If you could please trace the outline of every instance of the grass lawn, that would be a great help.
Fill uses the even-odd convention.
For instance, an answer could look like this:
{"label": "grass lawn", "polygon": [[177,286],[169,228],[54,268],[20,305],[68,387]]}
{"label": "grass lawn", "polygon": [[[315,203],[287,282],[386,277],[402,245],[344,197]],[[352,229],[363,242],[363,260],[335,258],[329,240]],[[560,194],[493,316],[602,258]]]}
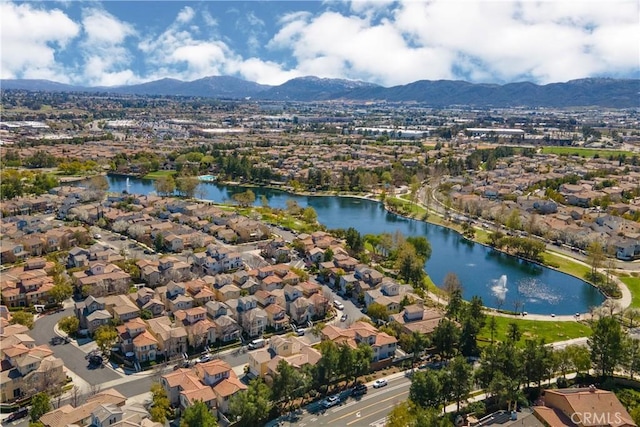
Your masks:
{"label": "grass lawn", "polygon": [[172,176],[176,174],[176,171],[170,170],[158,170],[160,171],[151,172],[147,174],[142,178],[147,179],[157,179],[161,177]]}
{"label": "grass lawn", "polygon": [[627,285],[632,295],[632,299],[631,306],[632,307],[640,308],[640,277],[621,277],[620,280]]}
{"label": "grass lawn", "polygon": [[593,158],[596,154],[603,158],[607,158],[610,156],[614,156],[616,157],[623,154],[629,157],[633,156],[633,153],[628,151],[616,150],[591,149],[587,148],[564,147],[542,147],[542,154],[573,155],[577,155],[582,157]]}
{"label": "grass lawn", "polygon": [[[559,321],[539,321],[505,317],[499,316],[495,316],[497,328],[494,339],[500,341],[506,340],[507,332],[509,323],[513,322],[517,323],[522,334],[522,338],[519,344],[524,345],[524,340],[529,338],[544,339],[546,343],[557,342],[590,335],[591,331],[590,327],[584,324],[572,321],[565,322]],[[488,315],[485,327],[480,332],[478,339],[482,341],[490,342],[491,334],[489,327],[490,318]]]}
{"label": "grass lawn", "polygon": [[547,251],[543,255],[544,263],[548,265],[556,268],[563,272],[573,275],[579,278],[584,279],[585,275],[591,271],[590,267],[576,262],[560,256],[552,252]]}

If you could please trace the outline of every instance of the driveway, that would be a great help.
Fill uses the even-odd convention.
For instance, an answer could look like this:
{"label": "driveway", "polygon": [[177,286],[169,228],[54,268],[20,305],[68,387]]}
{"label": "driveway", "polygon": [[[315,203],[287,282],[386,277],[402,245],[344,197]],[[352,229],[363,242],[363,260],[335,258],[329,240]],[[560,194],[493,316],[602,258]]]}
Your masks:
{"label": "driveway", "polygon": [[122,378],[120,374],[107,367],[95,369],[89,369],[87,360],[85,360],[86,352],[77,346],[75,342],[66,344],[50,345],[50,339],[55,336],[54,327],[62,317],[74,315],[73,308],[68,308],[63,311],[49,315],[43,316],[36,320],[34,328],[29,333],[37,345],[47,344],[53,351],[55,356],[62,359],[66,368],[71,371],[91,385],[99,385],[114,380]]}

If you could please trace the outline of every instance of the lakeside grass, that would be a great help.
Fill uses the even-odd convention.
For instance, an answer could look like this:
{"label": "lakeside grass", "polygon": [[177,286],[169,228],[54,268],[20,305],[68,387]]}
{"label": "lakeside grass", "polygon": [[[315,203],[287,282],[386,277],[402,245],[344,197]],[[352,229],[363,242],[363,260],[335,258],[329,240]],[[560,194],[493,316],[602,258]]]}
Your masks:
{"label": "lakeside grass", "polygon": [[620,150],[592,149],[588,148],[566,147],[542,147],[542,154],[575,155],[587,158],[592,158],[596,155],[602,158],[607,158],[610,156],[616,157],[620,155],[625,155],[628,157],[634,156],[632,152]]}
{"label": "lakeside grass", "polygon": [[591,328],[585,324],[573,321],[538,321],[512,317],[494,316],[487,316],[485,327],[479,332],[478,339],[489,344],[491,337],[491,332],[489,327],[490,321],[490,317],[494,317],[496,321],[496,331],[493,340],[504,341],[507,339],[508,324],[515,322],[518,326],[522,335],[522,339],[518,342],[518,346],[523,346],[526,339],[543,339],[547,343],[567,340],[591,335]]}
{"label": "lakeside grass", "polygon": [[143,179],[149,179],[154,180],[163,177],[172,176],[176,174],[177,172],[173,170],[160,170],[158,171],[150,172],[143,177]]}
{"label": "lakeside grass", "polygon": [[620,280],[627,285],[628,288],[632,295],[632,299],[630,307],[640,308],[640,277],[620,277]]}
{"label": "lakeside grass", "polygon": [[555,268],[562,272],[569,274],[584,280],[584,277],[592,270],[587,266],[559,255],[551,251],[547,251],[543,253],[544,265]]}

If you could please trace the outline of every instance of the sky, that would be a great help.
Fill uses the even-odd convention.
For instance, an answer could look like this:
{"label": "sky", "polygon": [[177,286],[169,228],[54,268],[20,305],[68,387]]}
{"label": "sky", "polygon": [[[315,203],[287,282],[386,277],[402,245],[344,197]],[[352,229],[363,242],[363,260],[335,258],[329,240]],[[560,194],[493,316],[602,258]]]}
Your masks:
{"label": "sky", "polygon": [[389,87],[419,80],[463,80],[476,83],[504,83],[526,81],[542,84],[591,77],[640,78],[640,0],[421,0],[400,1],[378,0],[334,1],[62,1],[45,0],[24,2],[0,0],[0,78],[42,79],[87,86],[110,86],[134,84],[165,78],[189,81],[209,76],[228,75],[264,84],[277,85],[296,77],[313,76],[366,81]]}

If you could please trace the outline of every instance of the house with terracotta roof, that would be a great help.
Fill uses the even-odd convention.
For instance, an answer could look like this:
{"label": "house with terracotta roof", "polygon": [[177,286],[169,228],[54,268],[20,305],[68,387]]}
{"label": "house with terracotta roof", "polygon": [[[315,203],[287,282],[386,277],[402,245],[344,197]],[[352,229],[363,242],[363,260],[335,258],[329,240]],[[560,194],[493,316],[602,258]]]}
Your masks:
{"label": "house with terracotta roof", "polygon": [[49,392],[62,386],[66,380],[63,361],[53,355],[53,351],[46,345],[36,346],[34,341],[26,335],[23,340],[20,334],[9,336],[3,336],[0,340],[1,371],[0,376],[0,402],[10,402],[25,396],[26,393],[33,394],[43,391]]}
{"label": "house with terracotta roof", "polygon": [[405,306],[402,312],[390,315],[388,320],[396,322],[401,325],[404,333],[410,334],[414,332],[419,332],[423,334],[428,334],[434,331],[440,321],[444,318],[444,314],[442,311],[432,308],[425,308],[421,303],[418,303]]}
{"label": "house with terracotta roof", "polygon": [[390,358],[394,356],[397,348],[397,338],[380,331],[372,325],[366,322],[359,321],[354,323],[347,328],[342,328],[332,325],[327,325],[321,330],[322,340],[329,339],[339,344],[343,343],[351,346],[355,348],[357,345],[362,343],[370,345],[374,351],[373,362],[376,362]]}
{"label": "house with terracotta roof", "polygon": [[263,348],[253,351],[249,355],[249,370],[250,374],[256,377],[263,377],[267,375],[273,375],[277,370],[277,366],[280,360],[284,360],[292,366],[299,369],[306,364],[314,365],[321,359],[321,353],[299,337],[293,336],[281,336],[277,335],[270,338],[268,347]]}
{"label": "house with terracotta roof", "polygon": [[[40,417],[39,421],[43,423],[45,427],[66,427],[70,425],[89,425],[92,420],[92,416],[99,407],[105,405],[110,405],[111,408],[115,407],[122,408],[126,402],[126,398],[114,389],[107,389],[87,398],[87,401],[82,405],[75,407],[69,404],[64,405],[45,414]],[[156,427],[152,424],[139,424],[148,427]]]}
{"label": "house with terracotta roof", "polygon": [[165,355],[165,357],[172,358],[181,355],[187,351],[188,335],[186,329],[181,325],[174,325],[169,317],[164,316],[147,320],[148,330],[156,339],[158,343],[158,351]]}
{"label": "house with terracotta roof", "polygon": [[533,407],[534,413],[539,420],[551,427],[638,427],[624,407],[613,392],[598,389],[594,386],[587,388],[549,389],[544,391],[543,405]]}

